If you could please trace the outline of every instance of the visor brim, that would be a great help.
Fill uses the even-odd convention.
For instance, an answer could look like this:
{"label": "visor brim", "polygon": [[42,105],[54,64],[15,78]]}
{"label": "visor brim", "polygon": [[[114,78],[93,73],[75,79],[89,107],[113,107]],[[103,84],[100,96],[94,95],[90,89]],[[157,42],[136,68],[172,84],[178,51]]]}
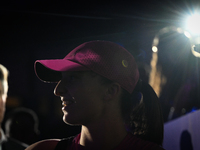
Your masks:
{"label": "visor brim", "polygon": [[53,59],[51,60],[37,60],[34,65],[35,71],[36,74],[39,79],[45,82],[57,82],[61,80],[62,76],[61,72],[68,71],[84,71],[89,70],[89,69],[80,64],[77,63],[69,60],[63,59]]}

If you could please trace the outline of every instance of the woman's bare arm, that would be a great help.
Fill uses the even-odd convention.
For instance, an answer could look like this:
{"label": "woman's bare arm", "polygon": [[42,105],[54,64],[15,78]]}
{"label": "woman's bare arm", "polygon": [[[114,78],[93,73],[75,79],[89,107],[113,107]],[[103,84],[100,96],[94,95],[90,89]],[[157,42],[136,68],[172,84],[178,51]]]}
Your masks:
{"label": "woman's bare arm", "polygon": [[57,144],[60,140],[58,139],[49,139],[47,140],[43,140],[35,143],[26,148],[25,150],[54,150]]}

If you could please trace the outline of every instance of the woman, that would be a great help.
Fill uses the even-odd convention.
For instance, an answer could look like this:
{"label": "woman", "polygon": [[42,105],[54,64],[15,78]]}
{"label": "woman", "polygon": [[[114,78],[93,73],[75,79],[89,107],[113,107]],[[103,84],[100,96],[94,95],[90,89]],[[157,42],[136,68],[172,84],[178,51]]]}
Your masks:
{"label": "woman", "polygon": [[35,150],[44,149],[55,150],[62,149],[64,150],[69,149],[80,150],[84,149],[107,150],[122,150],[139,149],[144,150],[148,149],[157,150],[161,150],[161,148],[163,137],[163,122],[160,107],[157,96],[151,87],[147,84],[143,83],[139,78],[139,74],[136,63],[132,55],[125,49],[121,46],[112,42],[106,41],[91,41],[82,44],[70,52],[64,59],[50,60],[39,60],[35,62],[35,70],[37,75],[42,81],[49,82],[58,82],[54,92],[56,96],[60,97],[62,102],[63,118],[64,122],[71,125],[82,125],[81,133],[74,137],[62,140],[54,139],[40,141],[27,148],[27,150]]}

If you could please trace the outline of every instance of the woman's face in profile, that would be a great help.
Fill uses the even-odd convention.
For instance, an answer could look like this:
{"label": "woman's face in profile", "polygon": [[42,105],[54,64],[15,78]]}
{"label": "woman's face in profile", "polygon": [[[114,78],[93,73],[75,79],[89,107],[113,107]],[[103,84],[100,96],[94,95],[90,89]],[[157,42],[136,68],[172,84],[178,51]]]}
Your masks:
{"label": "woman's face in profile", "polygon": [[101,76],[92,74],[91,71],[77,71],[75,72],[63,72],[62,74],[62,78],[55,88],[55,92],[54,90],[55,95],[60,96],[62,103],[62,110],[64,114],[63,119],[67,124],[78,125],[86,125],[102,117],[103,117],[105,104],[104,101],[104,94],[106,89],[106,85],[101,84]]}

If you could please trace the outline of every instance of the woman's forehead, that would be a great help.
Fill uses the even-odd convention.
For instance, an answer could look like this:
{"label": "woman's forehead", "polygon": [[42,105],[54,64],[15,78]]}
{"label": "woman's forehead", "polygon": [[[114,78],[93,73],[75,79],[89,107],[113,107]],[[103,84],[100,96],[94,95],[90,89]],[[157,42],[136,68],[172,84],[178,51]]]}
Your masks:
{"label": "woman's forehead", "polygon": [[63,74],[62,75],[66,76],[75,74],[76,75],[82,75],[87,73],[89,71],[65,71],[61,73]]}
{"label": "woman's forehead", "polygon": [[71,75],[99,75],[94,72],[90,70],[88,71],[66,71],[62,72],[62,75],[66,76]]}

